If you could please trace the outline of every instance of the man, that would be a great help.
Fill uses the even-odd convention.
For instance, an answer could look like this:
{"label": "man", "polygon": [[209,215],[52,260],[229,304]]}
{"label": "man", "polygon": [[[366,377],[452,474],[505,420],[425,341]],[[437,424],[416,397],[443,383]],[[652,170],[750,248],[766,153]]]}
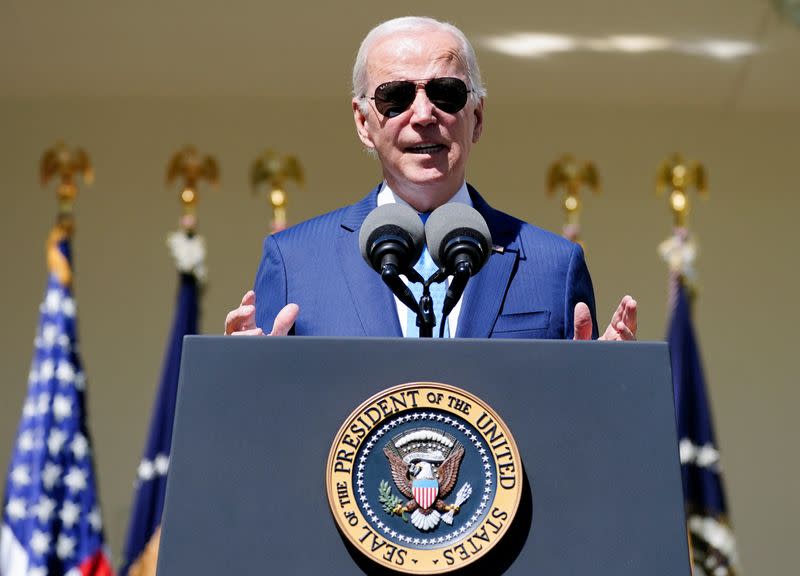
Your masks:
{"label": "man", "polygon": [[[361,202],[319,217],[267,238],[254,290],[246,293],[239,307],[227,314],[225,334],[258,335],[271,325],[273,335],[390,336],[406,335],[408,312],[360,256],[357,234],[366,215],[378,205],[395,202],[408,204],[423,216],[449,201],[470,204],[487,220],[496,250],[481,271],[472,278],[458,308],[449,317],[451,333],[459,337],[565,338],[588,339],[597,336],[591,281],[579,246],[493,209],[464,180],[471,146],[479,141],[483,127],[485,94],[473,49],[463,33],[454,26],[426,18],[409,17],[391,20],[374,28],[363,41],[354,66],[352,110],[359,139],[380,160],[384,181]],[[633,340],[636,332],[636,302],[626,295],[600,340]],[[442,302],[434,302],[437,314]]]}

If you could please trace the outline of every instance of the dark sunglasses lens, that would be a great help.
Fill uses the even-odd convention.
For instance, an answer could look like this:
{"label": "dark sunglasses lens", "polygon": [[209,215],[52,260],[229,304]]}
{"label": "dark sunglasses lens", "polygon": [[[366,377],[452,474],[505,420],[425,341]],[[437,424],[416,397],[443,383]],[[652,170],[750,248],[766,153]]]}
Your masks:
{"label": "dark sunglasses lens", "polygon": [[381,85],[376,88],[374,98],[376,109],[383,115],[391,118],[400,114],[406,110],[411,104],[415,97],[416,87],[414,83],[407,81],[393,81]]}
{"label": "dark sunglasses lens", "polygon": [[461,110],[466,105],[468,93],[465,83],[461,79],[449,77],[436,78],[427,82],[425,89],[427,95],[432,104],[441,110],[447,113],[453,114]]}
{"label": "dark sunglasses lens", "polygon": [[[376,88],[374,98],[376,108],[380,114],[390,118],[397,116],[407,110],[416,97],[417,83],[409,81],[393,81],[382,84]],[[461,110],[467,102],[468,92],[466,85],[461,79],[449,77],[430,79],[425,85],[425,91],[428,98],[434,106],[447,113],[453,114]]]}

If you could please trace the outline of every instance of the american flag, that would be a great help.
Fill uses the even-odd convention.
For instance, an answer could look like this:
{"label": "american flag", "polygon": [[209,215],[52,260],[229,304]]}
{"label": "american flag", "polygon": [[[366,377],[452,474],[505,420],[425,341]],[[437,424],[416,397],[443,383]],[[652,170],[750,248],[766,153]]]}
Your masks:
{"label": "american flag", "polygon": [[9,469],[3,503],[0,539],[0,576],[84,575],[105,576],[113,573],[104,549],[104,536],[96,488],[90,439],[86,421],[85,394],[86,381],[78,353],[76,330],[76,308],[71,289],[70,247],[68,235],[57,227],[51,237],[49,252],[50,274],[36,334],[34,355],[28,379],[28,391]]}

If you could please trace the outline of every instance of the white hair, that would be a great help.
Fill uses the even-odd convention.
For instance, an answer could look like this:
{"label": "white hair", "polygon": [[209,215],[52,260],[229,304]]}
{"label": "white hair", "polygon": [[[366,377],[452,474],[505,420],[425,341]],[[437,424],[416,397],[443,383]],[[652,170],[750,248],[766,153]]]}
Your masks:
{"label": "white hair", "polygon": [[372,29],[363,40],[357,54],[353,69],[353,97],[359,100],[360,107],[365,111],[366,103],[366,92],[368,84],[367,71],[367,61],[370,50],[379,40],[395,34],[410,33],[418,34],[430,31],[444,31],[450,33],[458,42],[460,46],[459,53],[465,64],[471,97],[476,101],[486,95],[476,57],[473,47],[462,31],[452,24],[440,21],[427,17],[416,17],[410,16],[397,18],[383,22]]}

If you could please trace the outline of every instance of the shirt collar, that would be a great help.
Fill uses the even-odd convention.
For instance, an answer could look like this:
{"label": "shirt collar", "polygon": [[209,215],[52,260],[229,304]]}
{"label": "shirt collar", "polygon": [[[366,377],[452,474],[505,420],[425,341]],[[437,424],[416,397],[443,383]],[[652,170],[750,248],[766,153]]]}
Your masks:
{"label": "shirt collar", "polygon": [[[385,204],[397,203],[407,205],[409,204],[390,189],[388,184],[384,181],[378,194],[377,199],[377,205],[381,206]],[[473,207],[473,203],[471,198],[465,180],[456,193],[449,199],[447,203],[457,202]]]}

